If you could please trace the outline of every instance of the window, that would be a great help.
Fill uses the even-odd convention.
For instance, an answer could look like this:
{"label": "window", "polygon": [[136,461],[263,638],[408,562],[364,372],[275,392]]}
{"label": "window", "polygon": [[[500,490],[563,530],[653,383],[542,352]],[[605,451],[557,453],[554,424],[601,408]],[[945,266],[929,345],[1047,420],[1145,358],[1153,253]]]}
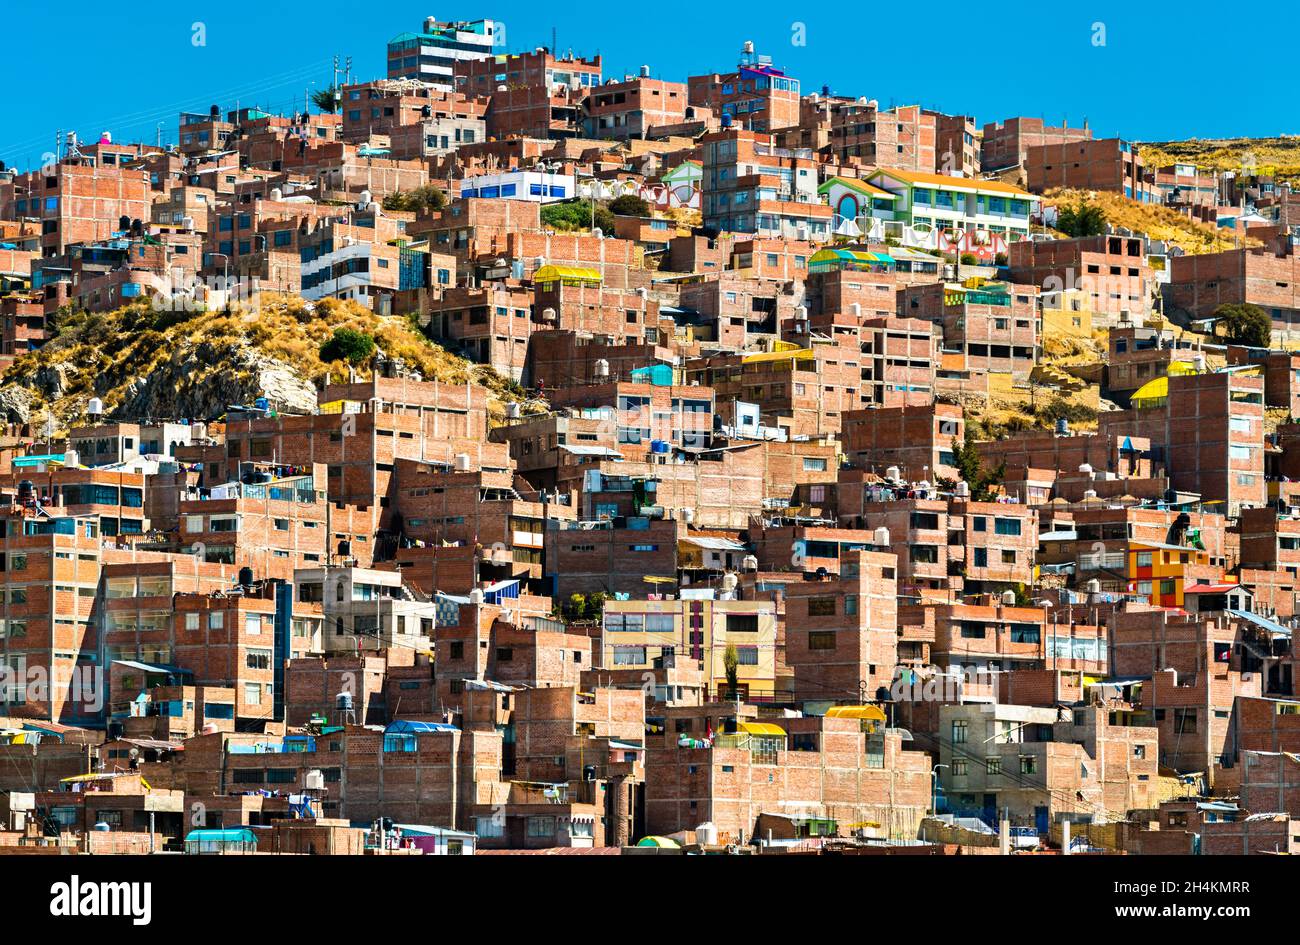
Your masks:
{"label": "window", "polygon": [[555,818],[548,816],[530,816],[527,821],[527,835],[531,838],[553,838],[555,834]]}
{"label": "window", "polygon": [[811,651],[820,651],[833,650],[836,648],[835,631],[811,631],[808,635],[808,649]]}
{"label": "window", "polygon": [[1021,534],[1021,522],[1017,519],[997,518],[995,521],[995,533],[999,535],[1018,536]]}
{"label": "window", "polygon": [[953,744],[963,744],[967,742],[969,725],[968,721],[964,720],[954,720],[951,724],[951,740]]}
{"label": "window", "polygon": [[618,645],[613,648],[614,665],[645,665],[647,661],[645,647]]}
{"label": "window", "polygon": [[836,599],[833,597],[817,597],[808,599],[807,610],[807,616],[834,616],[836,613]]}
{"label": "window", "polygon": [[952,775],[959,777],[964,777],[968,775],[969,771],[967,760],[961,759],[954,759],[952,763]]}
{"label": "window", "polygon": [[[741,632],[750,633],[759,631],[759,614],[727,614],[725,620],[726,631],[728,634]],[[668,623],[667,630],[672,631],[672,618],[668,615],[647,615],[647,629],[650,629],[650,618],[668,616]]]}
{"label": "window", "polygon": [[1022,756],[1020,759],[1020,770],[1021,774],[1032,775],[1037,773],[1037,769],[1036,758],[1032,756]]}
{"label": "window", "polygon": [[986,759],[986,773],[990,775],[997,775],[1001,773],[1001,759],[998,757],[990,757]]}

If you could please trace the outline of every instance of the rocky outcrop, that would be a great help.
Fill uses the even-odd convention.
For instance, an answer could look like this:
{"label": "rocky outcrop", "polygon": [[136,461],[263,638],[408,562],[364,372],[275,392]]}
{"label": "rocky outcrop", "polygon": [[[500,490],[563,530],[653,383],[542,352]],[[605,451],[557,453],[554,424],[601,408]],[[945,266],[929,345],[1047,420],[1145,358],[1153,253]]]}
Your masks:
{"label": "rocky outcrop", "polygon": [[290,297],[270,296],[255,311],[227,313],[161,313],[137,304],[106,313],[65,312],[54,322],[55,335],[38,350],[16,358],[0,378],[0,416],[17,423],[41,422],[48,416],[64,427],[86,422],[90,400],[99,398],[109,419],[129,422],[170,419],[212,420],[225,414],[231,405],[250,405],[265,396],[272,408],[285,413],[308,414],[315,410],[317,383],[347,373],[343,361],[321,361],[322,342],[343,327],[372,336],[377,354],[369,368],[391,376],[438,379],[450,383],[476,383],[488,389],[491,402],[515,393],[488,369],[456,357],[427,339],[404,317],[380,317],[355,303],[334,301],[313,305]]}
{"label": "rocky outcrop", "polygon": [[30,421],[32,414],[34,395],[26,388],[13,383],[0,387],[0,414],[5,422],[22,424]]}
{"label": "rocky outcrop", "polygon": [[316,402],[315,388],[290,366],[249,348],[203,343],[177,349],[170,357],[157,363],[147,375],[129,380],[124,387],[122,402],[109,413],[113,419],[126,420],[167,417],[210,418],[223,414],[230,405],[250,404],[258,397],[266,397],[275,409],[298,413],[311,412]]}
{"label": "rocky outcrop", "polygon": [[[46,362],[25,380],[0,386],[0,415],[10,422],[27,423],[43,404],[54,405],[57,415],[70,417],[83,414],[91,393],[107,400],[108,418],[127,422],[165,418],[209,419],[222,415],[230,405],[252,404],[257,397],[266,397],[275,409],[298,413],[311,413],[316,403],[315,387],[292,367],[240,342],[202,342],[175,347],[168,356],[152,361],[142,373],[133,373],[133,365],[117,364],[103,370],[94,365],[57,360]],[[84,372],[95,372],[93,377],[84,377]]]}

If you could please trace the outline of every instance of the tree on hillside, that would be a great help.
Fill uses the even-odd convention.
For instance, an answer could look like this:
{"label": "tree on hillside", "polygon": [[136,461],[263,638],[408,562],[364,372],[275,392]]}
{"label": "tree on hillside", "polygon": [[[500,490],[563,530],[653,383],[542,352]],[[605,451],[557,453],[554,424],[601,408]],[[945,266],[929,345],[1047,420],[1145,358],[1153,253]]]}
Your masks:
{"label": "tree on hillside", "polygon": [[419,213],[426,210],[437,211],[446,207],[448,201],[445,193],[434,184],[426,184],[409,191],[400,191],[387,195],[382,202],[383,209],[390,211],[405,211]]}
{"label": "tree on hillside", "polygon": [[739,657],[737,649],[734,644],[729,642],[726,647],[723,660],[728,689],[727,697],[734,698],[738,692],[738,675]]}
{"label": "tree on hillside", "polygon": [[319,353],[321,360],[327,362],[345,360],[354,365],[360,364],[375,354],[376,345],[373,337],[366,333],[347,328],[337,328],[331,337],[322,344]]}
{"label": "tree on hillside", "polygon": [[1106,219],[1101,207],[1080,202],[1076,207],[1067,205],[1059,208],[1056,229],[1070,237],[1079,237],[1099,235],[1106,233]]}
{"label": "tree on hillside", "polygon": [[1250,303],[1223,303],[1212,312],[1217,324],[1222,327],[1225,339],[1233,343],[1253,347],[1266,348],[1271,345],[1272,322],[1269,316],[1261,307]]}
{"label": "tree on hillside", "polygon": [[321,111],[327,113],[334,113],[337,107],[336,94],[337,90],[332,85],[330,88],[318,90],[311,94],[311,102]]}
{"label": "tree on hillside", "polygon": [[1005,474],[1005,461],[992,470],[986,470],[972,430],[968,427],[965,432],[964,442],[953,439],[954,463],[962,480],[969,485],[972,501],[991,501],[994,497],[993,487],[1000,484]]}
{"label": "tree on hillside", "polygon": [[626,216],[645,217],[650,215],[651,211],[649,203],[643,199],[632,194],[625,194],[610,201],[609,210],[614,214],[620,216]]}

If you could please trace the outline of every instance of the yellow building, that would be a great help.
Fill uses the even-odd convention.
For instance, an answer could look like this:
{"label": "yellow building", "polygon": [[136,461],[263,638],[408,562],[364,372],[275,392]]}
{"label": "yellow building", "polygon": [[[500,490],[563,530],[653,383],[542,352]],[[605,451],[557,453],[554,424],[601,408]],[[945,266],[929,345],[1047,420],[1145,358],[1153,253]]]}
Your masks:
{"label": "yellow building", "polygon": [[1093,330],[1093,316],[1089,294],[1079,289],[1067,289],[1056,292],[1043,294],[1042,299],[1040,338],[1063,336],[1085,339],[1091,338]]}
{"label": "yellow building", "polygon": [[1152,605],[1167,607],[1183,607],[1184,588],[1188,582],[1189,568],[1205,568],[1198,577],[1206,576],[1213,570],[1208,552],[1192,545],[1185,546],[1171,545],[1154,542],[1130,542],[1127,551],[1127,574],[1135,594],[1146,596]]}
{"label": "yellow building", "polygon": [[605,601],[601,645],[602,668],[614,669],[649,669],[672,665],[694,664],[704,673],[710,698],[728,695],[725,659],[728,644],[734,645],[738,659],[737,685],[743,698],[760,701],[773,699],[778,691],[776,671],[777,618],[776,605],[773,601],[651,600]]}

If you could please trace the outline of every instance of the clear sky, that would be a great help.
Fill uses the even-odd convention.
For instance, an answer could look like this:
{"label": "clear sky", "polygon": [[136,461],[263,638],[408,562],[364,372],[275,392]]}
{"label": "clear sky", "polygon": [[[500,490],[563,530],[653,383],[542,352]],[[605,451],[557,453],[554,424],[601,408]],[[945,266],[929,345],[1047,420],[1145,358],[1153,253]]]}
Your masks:
{"label": "clear sky", "polygon": [[[385,41],[434,15],[440,20],[489,17],[506,23],[509,52],[550,44],[554,27],[559,50],[603,55],[605,76],[622,76],[647,63],[655,77],[682,80],[689,74],[728,70],[747,38],[811,92],[827,84],[834,93],[876,97],[882,105],[918,103],[952,113],[973,114],[980,123],[1020,114],[1089,124],[1099,136],[1118,135],[1136,140],[1282,134],[1300,131],[1300,102],[1279,48],[1258,34],[1250,41],[1231,27],[1232,5],[1190,0],[1176,6],[1127,2],[1036,3],[1013,0],[1001,3],[795,3],[755,0],[747,4],[617,2],[546,4],[508,0],[470,4],[316,0],[225,3],[143,0],[121,5],[8,0],[0,14],[6,27],[0,46],[0,159],[16,167],[37,166],[60,130],[75,129],[84,140],[110,129],[116,141],[157,141],[161,121],[163,141],[175,143],[179,111],[253,104],[276,112],[301,107],[306,89],[329,86],[333,56],[351,56],[356,79],[383,77]],[[1268,5],[1267,33],[1290,37],[1300,25],[1300,4]],[[205,45],[192,41],[201,22]]]}

